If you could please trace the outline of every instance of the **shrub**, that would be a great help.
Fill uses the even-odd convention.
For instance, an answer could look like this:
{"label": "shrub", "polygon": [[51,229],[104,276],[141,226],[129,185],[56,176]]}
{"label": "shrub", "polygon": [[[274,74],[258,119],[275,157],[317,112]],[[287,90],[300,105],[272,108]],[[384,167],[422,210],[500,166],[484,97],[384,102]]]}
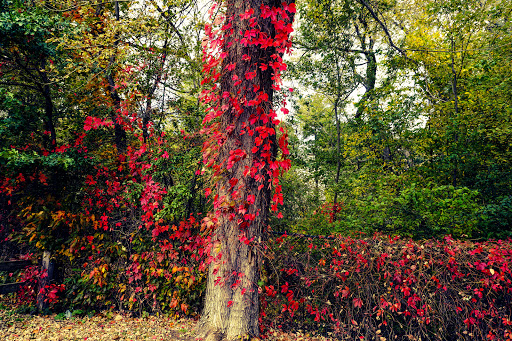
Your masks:
{"label": "shrub", "polygon": [[477,202],[478,192],[467,188],[456,188],[452,186],[438,186],[431,184],[426,187],[418,187],[413,184],[410,187],[403,189],[399,197],[395,199],[394,208],[395,213],[393,219],[393,231],[402,235],[409,235],[415,238],[433,238],[449,234],[455,236],[463,238],[472,237],[476,232],[477,214],[479,207]]}
{"label": "shrub", "polygon": [[[63,179],[53,175],[63,173],[66,167],[49,166],[49,161],[61,159],[36,156],[28,164],[38,165],[35,169],[14,165],[0,176],[0,217],[4,216],[4,211],[17,218],[19,227],[5,239],[22,248],[27,248],[37,256],[43,250],[49,250],[62,275],[48,289],[48,297],[61,302],[51,302],[53,307],[66,306],[75,309],[93,310],[118,309],[140,312],[168,313],[176,316],[195,315],[199,309],[205,276],[204,245],[207,234],[195,217],[202,216],[193,197],[198,197],[193,180],[191,185],[189,180],[198,178],[194,147],[183,153],[172,153],[170,144],[154,136],[152,145],[140,143],[129,146],[126,155],[115,156],[115,149],[106,146],[99,151],[87,152],[86,148],[67,145],[62,148],[67,156],[76,153],[88,161],[86,165],[72,162],[83,167],[69,168],[70,175]],[[6,235],[7,228],[0,222],[0,236]],[[8,162],[19,162],[19,156]],[[167,169],[180,169],[172,173]],[[32,298],[27,304],[34,303]]]}
{"label": "shrub", "polygon": [[496,203],[489,204],[483,207],[480,213],[478,224],[479,232],[480,236],[484,238],[503,238],[512,237],[512,196],[505,196]]}
{"label": "shrub", "polygon": [[457,241],[447,237],[443,240],[428,240],[422,242],[376,235],[372,238],[358,239],[339,237],[331,239],[308,239],[292,237],[280,237],[270,244],[269,258],[275,270],[267,273],[262,284],[262,299],[261,325],[263,329],[280,327],[284,329],[317,330],[332,334],[340,339],[413,340],[491,340],[506,339],[512,330],[512,276],[510,264],[512,257],[512,240],[481,243]]}

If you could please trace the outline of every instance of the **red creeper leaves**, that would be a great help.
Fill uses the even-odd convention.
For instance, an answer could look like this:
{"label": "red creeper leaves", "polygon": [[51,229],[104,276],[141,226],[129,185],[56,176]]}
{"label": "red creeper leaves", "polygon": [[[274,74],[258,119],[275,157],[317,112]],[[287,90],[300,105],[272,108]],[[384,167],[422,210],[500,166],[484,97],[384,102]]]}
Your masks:
{"label": "red creeper leaves", "polygon": [[[201,97],[206,109],[203,132],[208,137],[203,147],[204,164],[213,170],[213,176],[219,175],[222,169],[231,170],[236,168],[236,164],[247,159],[252,160],[253,165],[245,166],[243,177],[252,177],[258,182],[257,191],[263,190],[266,186],[263,180],[267,175],[264,169],[269,166],[272,170],[268,182],[277,189],[273,201],[282,204],[282,195],[278,186],[278,176],[289,167],[289,162],[285,160],[275,161],[275,131],[272,125],[279,123],[276,112],[268,105],[272,91],[280,88],[281,80],[280,73],[287,68],[282,58],[283,53],[288,52],[291,46],[290,35],[292,31],[292,18],[296,10],[295,5],[284,2],[278,7],[271,7],[263,4],[258,8],[246,8],[243,13],[237,15],[244,24],[239,23],[235,17],[225,18],[224,14],[213,17],[214,11],[210,12],[214,23],[204,26],[207,39],[203,45],[204,77],[203,84],[211,83],[211,88],[203,91]],[[222,148],[235,130],[243,140],[248,134],[252,139],[252,145],[248,148],[233,148],[226,154]],[[289,155],[287,135],[281,127],[282,133],[277,142],[283,158]],[[236,124],[222,128],[221,122],[241,118],[246,112],[251,114],[237,129]],[[232,83],[231,90],[223,89],[221,96],[217,80],[222,81],[222,73],[226,74],[224,78]],[[230,46],[237,43],[246,47],[239,56],[230,56]],[[258,17],[269,20],[275,32],[265,31],[261,25],[257,25]],[[253,61],[252,55],[257,47],[262,53],[267,54],[267,60]],[[270,76],[272,84],[264,90],[261,83],[264,75]],[[218,200],[229,200],[230,195],[216,196],[215,207],[224,207]],[[232,178],[226,180],[234,192],[235,188]],[[238,191],[230,194],[241,195]],[[218,70],[222,64],[224,71]],[[250,198],[247,202],[255,204]],[[251,88],[255,95],[249,93]],[[240,27],[244,28],[238,33]],[[207,195],[211,192],[207,189]],[[257,194],[247,193],[245,195]]]}
{"label": "red creeper leaves", "polygon": [[113,127],[113,122],[105,120],[95,117],[88,116],[85,120],[83,130],[88,131],[92,129],[97,129],[102,126],[111,127]]}

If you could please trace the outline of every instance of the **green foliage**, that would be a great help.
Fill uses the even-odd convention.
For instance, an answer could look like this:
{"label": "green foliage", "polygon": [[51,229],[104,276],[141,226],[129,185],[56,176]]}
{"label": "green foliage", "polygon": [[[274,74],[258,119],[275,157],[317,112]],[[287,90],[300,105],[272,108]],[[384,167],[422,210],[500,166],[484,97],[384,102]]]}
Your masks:
{"label": "green foliage", "polygon": [[[360,3],[308,1],[299,6],[304,24],[299,26],[298,43],[305,52],[291,67],[293,77],[307,88],[294,92],[296,108],[291,124],[296,131],[300,152],[296,153],[297,165],[304,170],[304,181],[314,180],[323,185],[308,191],[328,202],[337,201],[343,204],[338,218],[331,222],[312,217],[321,207],[309,208],[302,221],[292,222],[303,232],[325,231],[344,233],[381,231],[421,238],[430,238],[450,234],[462,238],[508,237],[510,229],[506,199],[511,191],[510,122],[511,101],[510,84],[510,23],[498,8],[511,8],[509,3],[500,1],[487,3],[447,1],[418,1],[406,4],[401,2],[377,2],[370,4],[391,35],[387,37],[373,15]],[[346,102],[339,102],[339,116],[333,114],[334,100],[358,87],[364,87],[364,93],[353,93]],[[372,55],[377,56],[376,73],[372,71]],[[391,49],[389,37],[402,50]],[[340,143],[336,143],[336,134],[341,136]],[[303,96],[311,90],[315,95]],[[336,57],[341,55],[341,60],[337,65]]]}
{"label": "green foliage", "polygon": [[480,207],[477,200],[479,193],[465,188],[455,188],[451,186],[440,186],[430,185],[429,187],[419,188],[413,183],[410,187],[402,190],[399,197],[395,199],[394,205],[395,213],[390,218],[394,220],[392,226],[385,226],[384,231],[391,231],[396,234],[411,236],[415,238],[432,238],[448,234],[458,238],[471,238],[477,235],[477,213]]}
{"label": "green foliage", "polygon": [[483,238],[506,239],[512,237],[512,231],[510,228],[512,225],[512,196],[506,196],[494,204],[489,204],[483,207],[479,213],[478,230],[478,235]]}

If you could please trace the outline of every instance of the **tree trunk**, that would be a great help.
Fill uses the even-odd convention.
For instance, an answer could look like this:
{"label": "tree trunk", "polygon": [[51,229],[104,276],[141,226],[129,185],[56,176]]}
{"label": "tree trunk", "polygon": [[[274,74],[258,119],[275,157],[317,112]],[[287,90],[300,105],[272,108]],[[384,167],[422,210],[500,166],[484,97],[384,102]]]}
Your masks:
{"label": "tree trunk", "polygon": [[[152,103],[153,97],[161,81],[164,71],[165,63],[167,56],[166,52],[161,60],[160,60],[153,65],[153,68],[158,68],[156,79],[149,89],[147,94],[146,107],[142,115],[142,125],[143,137],[144,143],[148,143],[149,135],[149,125],[151,118],[153,110]],[[168,41],[166,40],[162,48],[163,51],[166,51],[168,45]]]}
{"label": "tree trunk", "polygon": [[[334,197],[333,202],[335,206],[337,204],[338,190],[338,186],[340,177],[341,165],[341,131],[340,120],[338,115],[339,95],[334,104],[334,112],[336,124],[336,171],[335,182],[336,188],[334,192]],[[336,212],[333,212],[334,216],[333,215],[333,220],[335,220]]]}
{"label": "tree trunk", "polygon": [[[356,112],[355,117],[357,119],[361,118],[365,108],[367,107],[367,103],[370,103],[372,99],[376,81],[377,69],[377,64],[375,52],[372,50],[370,50],[364,54],[367,60],[366,76],[365,81],[365,91],[359,102],[359,105]],[[370,45],[373,47],[373,44]]]}
{"label": "tree trunk", "polygon": [[56,133],[53,114],[54,112],[54,106],[51,95],[50,82],[47,74],[45,70],[46,59],[42,57],[39,74],[41,78],[41,83],[40,88],[45,101],[45,116],[44,120],[45,138],[45,144],[47,149],[52,150],[56,147]]}
{"label": "tree trunk", "polygon": [[[457,74],[455,70],[455,62],[454,58],[455,48],[455,42],[453,37],[451,37],[451,54],[450,52],[451,62],[452,82],[451,87],[452,85],[452,93],[454,105],[455,120],[457,123],[459,118],[458,115],[459,114],[458,97]],[[455,188],[457,186],[458,168],[458,154],[454,159],[454,164],[452,172],[452,184]],[[454,144],[457,145],[458,141],[458,134],[457,130],[458,128],[458,124],[451,129],[455,128],[456,130],[454,136]]]}
{"label": "tree trunk", "polygon": [[[127,135],[125,130],[121,123],[123,119],[122,114],[121,99],[116,89],[116,86],[112,71],[116,61],[116,55],[119,42],[119,34],[115,33],[114,49],[109,61],[109,65],[106,71],[106,78],[108,82],[108,91],[113,103],[113,112],[111,115],[114,125],[114,140],[118,154],[125,154],[127,147]],[[114,5],[114,15],[116,21],[120,21],[119,2],[115,0]]]}
{"label": "tree trunk", "polygon": [[[368,24],[363,16],[359,16],[359,20],[364,30],[360,32],[359,27],[356,23],[355,26],[356,34],[359,39],[363,53],[366,59],[366,73],[364,81],[365,92],[361,98],[355,115],[355,119],[358,120],[362,117],[363,112],[367,105],[372,100],[373,94],[375,88],[377,72],[377,62],[374,47],[375,42],[370,31],[369,31]],[[368,33],[368,42],[366,41],[367,37]]]}
{"label": "tree trunk", "polygon": [[[336,125],[336,166],[335,187],[333,203],[335,208],[337,204],[338,194],[338,186],[340,177],[341,165],[341,125],[338,112],[338,108],[340,104],[340,99],[341,95],[339,86],[341,83],[341,74],[339,64],[336,58],[337,83],[337,93],[336,98],[334,102],[334,113]],[[336,212],[334,209],[333,214],[333,222],[336,218]]]}
{"label": "tree trunk", "polygon": [[113,107],[111,117],[114,123],[114,141],[118,154],[125,154],[127,147],[127,135],[125,130],[121,124],[122,119],[123,120],[121,112],[121,99],[119,95],[115,89],[115,82],[111,73],[107,75],[108,84],[108,88],[110,95],[113,102]]}
{"label": "tree trunk", "polygon": [[[281,7],[281,0],[226,0],[227,9],[225,24],[232,27],[224,31],[222,70],[220,81],[220,107],[222,111],[218,128],[215,132],[215,141],[210,142],[218,151],[215,168],[216,196],[214,207],[217,223],[210,246],[210,262],[204,309],[198,325],[199,332],[207,340],[232,340],[259,335],[258,321],[259,313],[258,283],[261,256],[259,247],[268,223],[272,183],[276,173],[269,166],[276,159],[277,150],[274,119],[275,114],[272,110],[274,71],[270,64],[279,61],[281,54],[273,45],[263,48],[259,45],[241,43],[245,33],[252,29],[250,18],[244,18],[243,14],[254,12],[251,16],[259,33],[271,39],[276,36],[274,25],[269,18],[261,18],[261,6]],[[287,22],[294,19],[291,14]]]}

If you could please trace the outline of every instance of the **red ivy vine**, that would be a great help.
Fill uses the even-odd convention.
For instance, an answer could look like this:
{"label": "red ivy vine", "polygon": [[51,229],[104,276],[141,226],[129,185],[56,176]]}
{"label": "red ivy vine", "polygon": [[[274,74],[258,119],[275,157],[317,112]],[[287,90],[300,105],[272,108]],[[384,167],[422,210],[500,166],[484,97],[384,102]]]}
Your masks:
{"label": "red ivy vine", "polygon": [[[246,30],[238,34],[243,38],[228,42],[229,38],[235,34],[232,24],[233,18],[226,19],[215,2],[209,12],[213,23],[205,26],[206,39],[203,44],[204,78],[202,84],[210,84],[209,88],[202,91],[201,98],[206,114],[204,119],[202,132],[206,137],[203,147],[203,162],[206,168],[210,168],[218,190],[206,188],[205,195],[209,196],[213,191],[214,217],[206,218],[206,222],[211,225],[217,222],[217,218],[226,212],[226,207],[231,207],[229,220],[237,219],[241,230],[251,224],[259,213],[249,208],[255,204],[257,193],[265,187],[273,189],[271,209],[277,213],[279,204],[283,204],[282,188],[279,182],[279,176],[290,167],[287,134],[283,127],[279,127],[280,135],[277,139],[276,127],[280,124],[277,112],[273,109],[270,96],[259,84],[250,82],[264,71],[272,70],[272,90],[279,91],[282,84],[281,73],[288,67],[283,60],[283,54],[290,52],[291,46],[290,35],[293,31],[292,24],[294,14],[296,10],[294,3],[282,2],[280,7],[272,7],[262,4],[259,9],[260,18],[269,19],[275,30],[275,36],[271,37],[266,33],[261,31],[256,22],[255,11],[251,8],[239,15],[241,20],[246,22]],[[226,67],[222,71],[223,60],[228,58],[227,50],[231,44],[239,44],[245,47],[253,46],[263,50],[273,48],[274,52],[269,63],[262,63],[247,54],[241,55],[241,60],[230,63],[223,63]],[[249,157],[252,156],[252,164],[244,165],[243,176],[229,178],[229,191],[222,190],[217,180],[226,176],[226,170],[232,169],[236,164]],[[229,156],[221,152],[222,147],[233,134],[251,136],[250,148],[240,145],[229,150]],[[222,92],[219,83],[225,72],[229,74],[234,87],[239,87],[237,93]],[[241,127],[236,127],[237,122],[249,108],[251,113],[247,120],[242,122]],[[252,179],[258,183],[257,192],[252,192],[247,185]],[[223,115],[225,120],[233,119],[231,124],[222,126]],[[241,241],[248,243],[252,241],[241,235]],[[276,146],[280,151],[280,158],[276,158]],[[282,112],[287,113],[287,109],[283,106]],[[232,207],[235,201],[238,207]]]}

